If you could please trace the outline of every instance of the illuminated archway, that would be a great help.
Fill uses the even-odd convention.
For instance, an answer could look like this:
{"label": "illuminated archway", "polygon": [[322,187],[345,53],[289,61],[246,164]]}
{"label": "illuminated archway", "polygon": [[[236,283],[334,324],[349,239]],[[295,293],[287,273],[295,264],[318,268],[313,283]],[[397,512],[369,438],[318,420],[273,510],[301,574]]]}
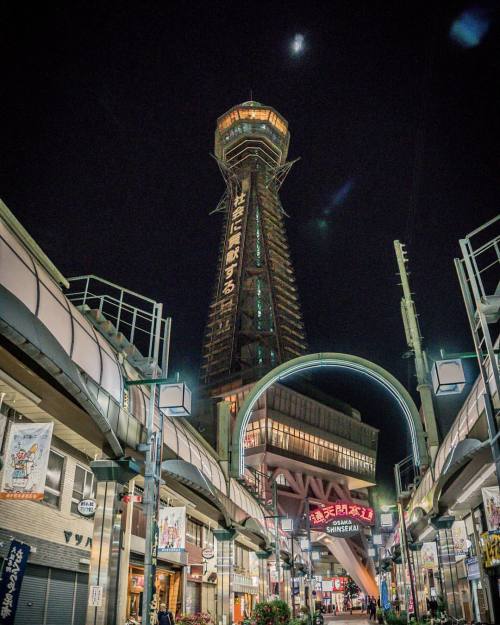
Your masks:
{"label": "illuminated archway", "polygon": [[353,371],[365,375],[378,383],[393,396],[399,405],[409,427],[415,464],[419,466],[428,465],[428,453],[426,445],[425,434],[417,407],[406,389],[393,375],[375,363],[353,355],[338,353],[318,353],[302,356],[286,362],[270,371],[256,383],[246,398],[239,410],[232,436],[231,455],[231,474],[235,477],[241,477],[244,472],[244,436],[251,416],[252,410],[258,400],[267,389],[275,383],[284,380],[294,374],[302,371],[324,367],[329,367]]}

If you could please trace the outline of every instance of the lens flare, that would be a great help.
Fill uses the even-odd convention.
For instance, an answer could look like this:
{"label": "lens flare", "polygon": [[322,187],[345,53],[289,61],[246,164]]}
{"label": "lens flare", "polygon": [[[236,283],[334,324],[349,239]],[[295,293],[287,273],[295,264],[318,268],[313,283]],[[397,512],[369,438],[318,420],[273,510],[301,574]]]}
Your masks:
{"label": "lens flare", "polygon": [[450,38],[456,43],[462,47],[467,48],[475,47],[480,44],[482,40],[488,31],[490,26],[490,18],[488,9],[480,7],[472,7],[462,12],[453,22],[450,29]]}
{"label": "lens flare", "polygon": [[304,35],[300,34],[295,34],[291,44],[291,49],[293,54],[298,55],[302,53],[304,51],[305,47],[305,39]]}

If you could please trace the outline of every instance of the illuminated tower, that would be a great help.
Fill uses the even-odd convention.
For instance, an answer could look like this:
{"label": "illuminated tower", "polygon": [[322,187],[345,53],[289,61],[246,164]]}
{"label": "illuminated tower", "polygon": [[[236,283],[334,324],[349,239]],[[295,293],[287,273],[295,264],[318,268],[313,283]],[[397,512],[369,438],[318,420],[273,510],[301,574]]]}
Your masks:
{"label": "illuminated tower", "polygon": [[205,334],[201,383],[215,390],[223,385],[235,386],[253,382],[276,365],[305,353],[306,345],[301,313],[284,224],[284,212],[278,195],[280,187],[293,163],[286,161],[290,136],[287,123],[274,109],[250,101],[234,107],[218,119],[215,135],[215,155],[226,184],[225,192],[215,211],[225,215],[216,281]]}

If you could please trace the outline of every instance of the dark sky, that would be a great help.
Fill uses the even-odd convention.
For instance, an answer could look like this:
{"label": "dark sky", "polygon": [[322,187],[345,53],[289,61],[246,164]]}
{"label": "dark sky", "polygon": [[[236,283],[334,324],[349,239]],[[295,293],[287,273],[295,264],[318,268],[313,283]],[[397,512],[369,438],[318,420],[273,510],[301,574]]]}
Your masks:
{"label": "dark sky", "polygon": [[[290,158],[301,157],[282,188],[282,201],[290,216],[287,225],[311,350],[351,352],[381,363],[406,383],[409,379],[399,307],[399,291],[392,240],[408,241],[414,290],[426,344],[432,355],[442,346],[451,352],[472,348],[452,260],[458,253],[458,239],[498,213],[499,123],[497,88],[500,77],[499,14],[485,17],[491,27],[477,47],[464,48],[449,39],[450,25],[468,4],[423,2],[228,3],[148,2],[84,3],[2,3],[1,16],[2,111],[0,196],[66,276],[93,273],[163,302],[174,323],[173,367],[195,380],[220,237],[221,217],[210,215],[224,189],[216,164],[210,157],[216,118],[236,103],[253,98],[275,107],[289,122],[291,133]],[[393,463],[406,454],[406,433],[395,410],[361,383],[336,377],[331,389],[362,409],[365,419],[381,429],[381,477],[389,480]],[[304,54],[293,58],[289,45],[296,33],[305,35]]]}

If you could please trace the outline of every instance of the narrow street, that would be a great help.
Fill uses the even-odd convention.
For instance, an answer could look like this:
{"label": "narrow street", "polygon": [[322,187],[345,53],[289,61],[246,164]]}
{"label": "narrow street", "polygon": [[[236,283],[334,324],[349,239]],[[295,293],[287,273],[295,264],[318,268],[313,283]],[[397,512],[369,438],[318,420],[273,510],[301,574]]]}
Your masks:
{"label": "narrow street", "polygon": [[351,624],[355,623],[364,625],[369,622],[367,613],[360,614],[359,612],[351,615],[350,613],[346,612],[342,612],[334,616],[331,614],[325,614],[325,623],[328,623],[330,625],[340,625]]}

